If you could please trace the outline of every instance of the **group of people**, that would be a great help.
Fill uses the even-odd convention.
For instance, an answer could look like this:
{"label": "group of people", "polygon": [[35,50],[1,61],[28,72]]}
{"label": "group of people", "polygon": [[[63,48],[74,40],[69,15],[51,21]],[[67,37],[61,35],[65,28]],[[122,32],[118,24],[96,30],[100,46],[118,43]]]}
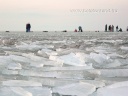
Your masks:
{"label": "group of people", "polygon": [[[31,27],[30,23],[27,23],[26,26],[26,32],[30,32]],[[74,30],[74,32],[83,32],[83,30],[81,26],[79,26],[78,29],[80,31],[77,31],[77,29]],[[67,30],[62,31],[65,32],[67,32]]]}
{"label": "group of people", "polygon": [[[108,27],[106,23],[105,28],[105,32],[114,32],[114,25],[109,25]],[[122,32],[122,28],[119,29],[117,24],[116,28],[116,32]]]}
{"label": "group of people", "polygon": [[77,31],[77,29],[74,30],[74,32],[83,32],[83,30],[81,26],[79,26]]}
{"label": "group of people", "polygon": [[[108,27],[106,23],[105,28],[105,32],[114,32],[114,25],[109,25]],[[26,32],[30,32],[31,27],[30,23],[27,23],[26,26]],[[83,32],[83,30],[81,26],[79,26],[77,31],[77,29],[74,30],[74,32]],[[122,32],[122,28],[119,29],[117,24],[116,28],[116,32]],[[128,30],[128,25],[126,30],[127,32]]]}

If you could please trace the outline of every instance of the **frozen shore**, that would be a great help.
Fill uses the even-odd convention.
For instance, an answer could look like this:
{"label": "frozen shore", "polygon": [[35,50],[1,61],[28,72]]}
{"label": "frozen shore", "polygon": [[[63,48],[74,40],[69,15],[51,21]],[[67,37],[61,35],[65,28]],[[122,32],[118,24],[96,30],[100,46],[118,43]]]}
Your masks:
{"label": "frozen shore", "polygon": [[32,32],[28,33],[22,32],[0,32],[0,96],[127,96],[128,84],[128,32]]}

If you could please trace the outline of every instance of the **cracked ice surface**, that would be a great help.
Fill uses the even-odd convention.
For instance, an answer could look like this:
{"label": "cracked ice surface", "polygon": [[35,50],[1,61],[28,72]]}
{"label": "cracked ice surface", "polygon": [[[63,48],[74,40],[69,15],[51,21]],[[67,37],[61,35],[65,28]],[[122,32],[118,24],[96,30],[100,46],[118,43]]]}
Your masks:
{"label": "cracked ice surface", "polygon": [[98,32],[97,33],[93,32],[64,32],[66,33],[60,32],[46,32],[48,33],[40,32],[34,32],[30,33],[20,32],[8,32],[10,33],[1,32],[0,35],[0,96],[127,96],[128,84],[128,42],[127,37],[128,39],[128,33],[124,32],[120,33],[116,33]]}

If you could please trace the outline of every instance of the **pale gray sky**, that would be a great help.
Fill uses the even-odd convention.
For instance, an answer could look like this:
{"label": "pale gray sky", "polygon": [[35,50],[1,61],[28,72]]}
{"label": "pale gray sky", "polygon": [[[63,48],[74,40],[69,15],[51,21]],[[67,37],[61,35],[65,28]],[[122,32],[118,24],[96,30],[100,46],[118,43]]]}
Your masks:
{"label": "pale gray sky", "polygon": [[[119,0],[121,1],[115,0],[68,0],[0,0],[0,31],[10,30],[11,31],[24,31],[26,23],[30,22],[31,26],[32,24],[32,29],[30,30],[36,31],[51,30],[49,31],[62,30],[72,30],[72,31],[80,25],[83,27],[83,30],[104,30],[104,25],[106,24],[120,25],[118,26],[124,29],[122,30],[126,30],[126,26],[128,26],[127,19],[128,19],[128,15],[127,11],[128,9],[127,4],[128,6],[128,1],[126,0]],[[86,10],[91,9],[111,9],[109,10],[115,9],[119,11],[115,12],[81,12],[75,11],[77,12],[71,12],[71,9],[82,9]]]}

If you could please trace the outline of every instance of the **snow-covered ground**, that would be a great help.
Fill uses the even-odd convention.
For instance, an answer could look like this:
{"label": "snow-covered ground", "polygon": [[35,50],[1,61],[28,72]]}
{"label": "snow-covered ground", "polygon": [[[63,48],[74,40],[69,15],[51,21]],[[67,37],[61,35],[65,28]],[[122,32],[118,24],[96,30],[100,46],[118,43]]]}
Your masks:
{"label": "snow-covered ground", "polygon": [[0,96],[127,96],[128,92],[128,33],[126,32],[33,32],[29,33],[21,32],[0,32]]}

